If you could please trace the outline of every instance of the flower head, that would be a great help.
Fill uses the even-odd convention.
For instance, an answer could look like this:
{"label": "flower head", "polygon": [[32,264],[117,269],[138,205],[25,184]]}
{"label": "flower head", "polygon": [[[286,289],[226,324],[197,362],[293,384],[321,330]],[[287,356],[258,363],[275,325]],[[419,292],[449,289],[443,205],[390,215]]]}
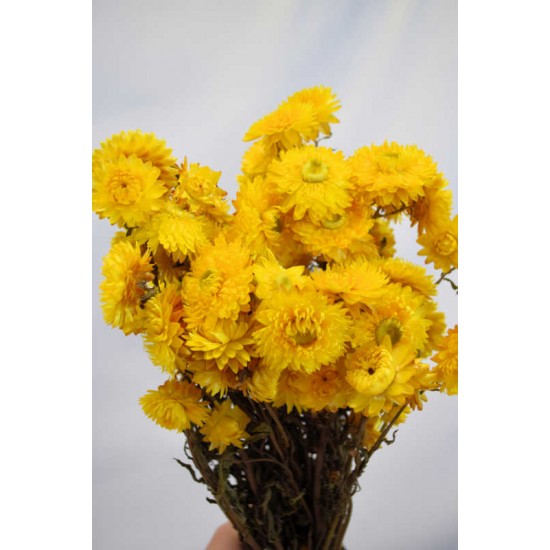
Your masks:
{"label": "flower head", "polygon": [[244,154],[242,159],[241,168],[244,174],[252,179],[257,176],[264,176],[271,162],[276,157],[276,151],[272,148],[268,148],[264,142],[260,140],[253,143]]}
{"label": "flower head", "polygon": [[242,384],[242,389],[243,393],[258,402],[272,402],[276,396],[278,383],[281,371],[267,367],[265,363],[259,359],[255,359],[247,366],[249,375],[244,380]]}
{"label": "flower head", "polygon": [[250,294],[253,289],[252,282],[253,276],[250,256],[248,251],[237,241],[228,243],[223,235],[219,235],[214,244],[208,244],[203,247],[193,262],[191,272],[185,276],[183,283],[183,295],[186,308],[186,321],[191,329],[201,325],[208,329],[212,328],[220,318],[236,321],[240,313],[249,311]]}
{"label": "flower head", "polygon": [[316,223],[312,222],[308,214],[302,219],[291,224],[291,229],[296,239],[314,256],[322,256],[328,260],[343,263],[355,258],[362,258],[373,259],[378,257],[378,250],[374,239],[370,232],[374,224],[374,220],[370,219],[364,210],[353,205],[340,214],[335,214]]}
{"label": "flower head", "polygon": [[199,388],[189,383],[171,379],[168,380],[156,390],[151,390],[139,400],[146,415],[162,427],[173,430],[181,431],[189,429],[191,424],[202,425],[208,416],[208,405],[201,401],[202,393]]}
{"label": "flower head", "polygon": [[286,292],[296,288],[303,288],[310,280],[304,274],[305,266],[294,266],[287,269],[280,265],[272,253],[268,251],[266,256],[258,258],[253,268],[256,285],[255,295],[261,299],[265,299],[278,292]]}
{"label": "flower head", "polygon": [[100,286],[102,306],[105,321],[112,326],[122,329],[125,334],[136,333],[141,331],[142,302],[153,288],[151,283],[154,277],[150,254],[141,252],[139,245],[126,240],[118,239],[103,260],[102,270],[104,279]]}
{"label": "flower head", "polygon": [[426,256],[425,263],[433,263],[435,268],[447,272],[452,268],[458,268],[458,215],[454,218],[434,227],[418,238],[418,243],[424,247],[419,252],[419,256]]}
{"label": "flower head", "polygon": [[449,395],[456,395],[458,392],[458,327],[456,324],[455,327],[449,330],[438,348],[438,353],[434,355],[433,360],[436,364],[434,371],[441,382],[441,390],[446,392]]}
{"label": "flower head", "polygon": [[192,373],[192,381],[208,393],[214,396],[219,395],[222,397],[226,395],[229,388],[235,389],[240,387],[239,375],[229,368],[220,369],[214,359],[199,359],[190,359],[187,364],[187,370]]}
{"label": "flower head", "polygon": [[117,162],[121,156],[128,157],[135,156],[145,164],[149,163],[158,170],[160,182],[168,189],[175,185],[177,175],[176,160],[172,155],[172,150],[167,148],[165,140],[160,140],[152,133],[144,133],[139,130],[135,131],[122,132],[113,136],[102,143],[100,147],[94,151],[92,159],[92,170],[94,175],[99,168],[106,163]]}
{"label": "flower head", "polygon": [[204,441],[210,443],[210,450],[216,450],[221,454],[225,451],[228,446],[232,445],[241,448],[243,445],[243,439],[249,438],[249,434],[245,431],[250,419],[241,409],[236,406],[232,406],[231,401],[225,400],[221,404],[216,406],[200,430],[204,435]]}
{"label": "flower head", "polygon": [[280,160],[274,160],[270,165],[266,178],[266,184],[273,187],[275,192],[280,196],[282,212],[292,211],[294,220],[300,220],[308,213],[311,220],[320,224],[325,220],[329,220],[337,216],[344,216],[346,208],[352,204],[351,189],[352,185],[349,180],[350,171],[342,153],[323,147],[316,147],[311,145],[290,150],[282,154]]}
{"label": "flower head", "polygon": [[179,184],[174,191],[174,198],[177,203],[189,210],[193,213],[199,215],[207,216],[220,223],[224,223],[228,222],[228,213],[229,205],[226,201],[227,192],[217,186],[221,173],[214,171],[207,166],[201,166],[197,163],[188,164],[186,158],[180,170]]}
{"label": "flower head", "polygon": [[261,303],[256,312],[256,318],[260,327],[255,331],[254,336],[259,356],[263,358],[268,367],[280,370],[288,368],[304,371],[310,373],[320,369],[322,365],[331,363],[344,353],[349,336],[350,322],[346,309],[340,304],[330,304],[326,296],[312,290],[301,291],[294,289],[287,292],[276,293]]}
{"label": "flower head", "polygon": [[435,185],[435,178],[437,174],[437,167],[431,158],[414,145],[402,146],[396,143],[385,142],[383,145],[377,146],[364,147],[357,150],[350,160],[355,180],[360,191],[366,194],[367,198],[383,208],[392,207],[397,209],[414,201],[425,194],[425,188]]}
{"label": "flower head", "polygon": [[99,165],[93,175],[92,198],[92,208],[102,218],[107,217],[114,225],[133,227],[142,223],[163,207],[165,201],[164,197],[166,190],[158,178],[160,173],[157,168],[135,156],[126,157],[121,155],[118,159]]}
{"label": "flower head", "polygon": [[346,379],[353,391],[348,398],[348,404],[355,412],[362,412],[367,416],[378,415],[382,412],[390,412],[396,405],[401,406],[407,404],[413,407],[422,408],[423,392],[435,388],[435,378],[427,365],[414,358],[407,349],[403,348],[392,350],[388,339],[381,346],[372,346],[368,345],[358,349],[346,359],[347,372]]}
{"label": "flower head", "polygon": [[392,355],[388,349],[382,346],[365,346],[352,354],[348,361],[349,369],[346,374],[346,379],[359,393],[370,397],[380,395],[391,385],[395,378],[396,370]]}
{"label": "flower head", "polygon": [[302,145],[304,139],[311,139],[314,134],[316,123],[314,110],[312,105],[304,103],[287,101],[283,103],[274,111],[253,124],[244,137],[244,141],[250,141],[262,137],[265,149],[276,151],[279,149],[288,149]]}
{"label": "flower head", "polygon": [[280,219],[281,215],[275,195],[271,191],[264,183],[264,178],[258,176],[253,179],[241,175],[238,179],[240,185],[234,202],[235,210],[232,226],[229,230],[230,234],[241,241],[251,252],[251,256],[265,255],[268,251],[277,246],[281,232]]}
{"label": "flower head", "polygon": [[314,115],[317,125],[313,132],[313,139],[317,138],[320,132],[326,135],[331,135],[330,123],[338,123],[339,121],[334,114],[341,106],[336,96],[330,88],[323,86],[316,86],[296,92],[288,98],[288,103],[304,103],[312,106]]}
{"label": "flower head", "polygon": [[311,275],[317,289],[326,294],[331,295],[343,300],[346,305],[350,306],[360,303],[368,304],[377,300],[385,294],[388,281],[387,275],[376,265],[363,260],[359,260],[341,265],[328,266],[324,271],[316,271]]}
{"label": "flower head", "polygon": [[235,373],[243,369],[250,359],[251,346],[254,342],[249,333],[249,325],[244,318],[238,321],[220,320],[211,328],[204,328],[188,332],[186,339],[187,347],[191,350],[193,359],[202,360],[214,360],[219,369],[229,368]]}
{"label": "flower head", "polygon": [[179,285],[169,284],[163,287],[160,292],[147,301],[143,312],[144,340],[145,347],[153,363],[172,375],[178,370],[185,370],[184,359],[189,353],[184,345],[183,336],[185,332],[185,325],[183,321],[183,305]]}
{"label": "flower head", "polygon": [[398,258],[387,258],[379,261],[377,264],[382,271],[389,277],[390,282],[399,284],[403,286],[407,286],[427,297],[433,297],[437,293],[434,280],[432,276],[428,275],[425,268],[408,261]]}
{"label": "flower head", "polygon": [[381,345],[385,337],[389,336],[393,347],[406,347],[412,355],[416,355],[424,350],[428,342],[428,329],[431,323],[424,316],[423,304],[425,300],[423,296],[416,293],[411,289],[394,284],[387,287],[382,295],[372,301],[368,311],[363,312],[354,324],[354,335],[352,341],[355,347],[366,345]]}
{"label": "flower head", "polygon": [[160,246],[171,256],[174,262],[183,263],[188,256],[193,256],[200,247],[208,243],[207,230],[203,219],[171,203],[167,203],[163,211],[155,215],[149,222],[138,229],[135,233],[135,237],[138,241],[143,243],[147,242],[149,248],[155,254]]}
{"label": "flower head", "polygon": [[418,224],[418,233],[421,234],[427,231],[433,231],[434,228],[441,225],[451,217],[452,207],[452,192],[445,188],[448,184],[444,177],[439,173],[435,179],[434,187],[429,187],[425,189],[425,194],[412,204],[410,212],[410,216],[412,224]]}

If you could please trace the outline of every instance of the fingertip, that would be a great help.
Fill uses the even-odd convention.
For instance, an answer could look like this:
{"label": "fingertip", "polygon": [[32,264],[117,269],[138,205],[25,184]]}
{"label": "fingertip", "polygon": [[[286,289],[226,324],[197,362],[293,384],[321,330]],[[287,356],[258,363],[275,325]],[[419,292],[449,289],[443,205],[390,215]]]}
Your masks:
{"label": "fingertip", "polygon": [[216,530],[206,550],[241,550],[240,540],[237,532],[229,522],[227,522],[219,526]]}

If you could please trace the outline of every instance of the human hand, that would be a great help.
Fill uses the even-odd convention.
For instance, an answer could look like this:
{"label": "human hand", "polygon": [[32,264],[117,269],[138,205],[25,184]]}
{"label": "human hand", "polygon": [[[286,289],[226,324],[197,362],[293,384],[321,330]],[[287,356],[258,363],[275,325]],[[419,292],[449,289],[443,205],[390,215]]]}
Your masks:
{"label": "human hand", "polygon": [[241,550],[241,543],[237,532],[229,522],[217,528],[206,549],[207,550]]}

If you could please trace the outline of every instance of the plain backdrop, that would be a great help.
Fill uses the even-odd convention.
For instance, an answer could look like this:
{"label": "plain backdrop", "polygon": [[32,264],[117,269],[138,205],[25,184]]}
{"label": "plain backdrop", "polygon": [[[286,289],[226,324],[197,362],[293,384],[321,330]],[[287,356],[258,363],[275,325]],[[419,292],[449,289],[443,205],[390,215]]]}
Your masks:
{"label": "plain backdrop", "polygon": [[[182,0],[93,0],[93,147],[122,130],[140,129],[164,139],[180,161],[187,158],[223,172],[220,184],[234,198],[241,159],[246,146],[241,140],[249,126],[293,92],[319,83],[331,87],[343,103],[329,144],[351,155],[359,147],[388,140],[417,145],[433,157],[453,188],[457,212],[457,5],[455,0],[338,1]],[[183,457],[183,436],[160,428],[143,415],[138,398],[164,381],[164,375],[150,363],[138,336],[127,337],[104,324],[98,298],[102,257],[108,252],[114,228],[93,216],[93,542],[95,550],[202,550],[217,526],[225,520],[220,510],[206,502],[207,491],[172,459]],[[362,479],[362,491],[355,496],[353,515],[346,539],[347,550],[448,550],[457,548],[457,398],[436,394],[400,428],[394,445],[382,449],[373,458]],[[414,238],[405,227],[398,228],[398,254],[421,263]],[[457,323],[457,298],[448,287],[441,287],[440,305],[450,327]]]}

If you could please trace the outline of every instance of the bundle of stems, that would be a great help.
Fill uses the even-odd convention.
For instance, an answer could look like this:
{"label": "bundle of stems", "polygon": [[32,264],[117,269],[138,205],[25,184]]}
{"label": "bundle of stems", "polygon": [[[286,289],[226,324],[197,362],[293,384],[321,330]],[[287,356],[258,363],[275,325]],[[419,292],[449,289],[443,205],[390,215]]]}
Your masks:
{"label": "bundle of stems", "polygon": [[362,444],[367,424],[367,418],[346,408],[335,411],[305,412],[291,411],[251,400],[236,392],[230,392],[230,397],[251,419],[251,436],[241,449],[231,447],[221,454],[210,450],[200,431],[194,427],[187,431],[186,453],[201,477],[184,461],[177,461],[190,471],[196,481],[206,484],[214,498],[208,501],[218,504],[240,535],[244,550],[344,550],[343,541],[352,511],[352,497],[359,489],[359,479],[372,455],[383,442],[392,443],[385,437],[405,407],[400,408],[392,419],[382,430],[378,439],[368,451]]}

